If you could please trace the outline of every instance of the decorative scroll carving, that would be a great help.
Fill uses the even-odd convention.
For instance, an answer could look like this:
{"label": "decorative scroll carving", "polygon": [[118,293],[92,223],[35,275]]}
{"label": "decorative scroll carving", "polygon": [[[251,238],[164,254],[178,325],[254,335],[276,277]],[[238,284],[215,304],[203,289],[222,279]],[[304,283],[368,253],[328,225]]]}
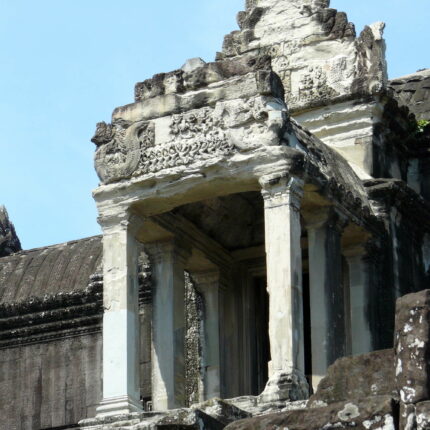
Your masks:
{"label": "decorative scroll carving", "polygon": [[141,152],[154,144],[155,136],[153,124],[148,122],[138,122],[131,126],[127,123],[121,123],[113,125],[108,125],[104,123],[98,123],[96,133],[92,140],[99,147],[95,155],[95,167],[99,177],[105,183],[111,182],[129,177],[134,173],[139,164]]}

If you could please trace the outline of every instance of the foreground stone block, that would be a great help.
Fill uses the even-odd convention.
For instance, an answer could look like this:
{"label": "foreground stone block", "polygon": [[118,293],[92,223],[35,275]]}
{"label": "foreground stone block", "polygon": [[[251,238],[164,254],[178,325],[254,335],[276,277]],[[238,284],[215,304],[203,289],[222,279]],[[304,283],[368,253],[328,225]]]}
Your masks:
{"label": "foreground stone block", "polygon": [[[430,401],[425,401],[427,402],[422,402],[417,405],[416,406],[416,420],[417,430],[430,430]],[[408,427],[412,429],[414,427]]]}
{"label": "foreground stone block", "polygon": [[396,428],[396,420],[398,405],[390,396],[378,396],[362,400],[358,402],[352,401],[341,402],[332,404],[326,407],[292,411],[291,412],[272,414],[245,420],[241,420],[226,427],[227,430],[255,430],[278,429],[301,430],[343,429],[350,428],[373,430],[379,429],[392,430]]}
{"label": "foreground stone block", "polygon": [[205,429],[222,430],[226,425],[211,416],[198,409],[193,410],[185,409],[177,409],[169,412],[167,416],[158,421],[152,428],[158,430],[198,430]]}
{"label": "foreground stone block", "polygon": [[393,397],[397,397],[394,377],[394,355],[392,349],[388,350],[383,350],[353,357],[347,357],[337,360],[333,365],[329,367],[327,376],[321,381],[316,392],[309,400],[309,407],[320,406],[337,402],[345,401],[349,399],[363,399],[372,396],[378,396],[385,395]]}
{"label": "foreground stone block", "polygon": [[164,412],[146,412],[139,414],[131,414],[114,417],[105,417],[80,421],[80,427],[89,430],[106,430],[114,428],[120,428],[124,430],[187,430],[222,430],[229,424],[235,421],[251,417],[251,414],[225,401],[218,399],[214,399],[200,404],[195,405],[190,408],[177,409]]}
{"label": "foreground stone block", "polygon": [[206,402],[193,406],[192,405],[192,409],[198,410],[215,419],[221,423],[225,426],[233,422],[241,419],[250,418],[252,415],[244,410],[226,401],[219,399],[213,399]]}
{"label": "foreground stone block", "polygon": [[429,366],[430,350],[429,328],[430,306],[430,290],[425,290],[417,293],[409,294],[397,300],[396,315],[395,338],[396,364],[396,383],[402,402],[409,404],[421,402],[430,398],[430,378]]}
{"label": "foreground stone block", "polygon": [[406,430],[416,430],[417,426],[416,419],[416,409],[415,405],[411,404],[407,404],[401,403],[399,411],[399,429]]}

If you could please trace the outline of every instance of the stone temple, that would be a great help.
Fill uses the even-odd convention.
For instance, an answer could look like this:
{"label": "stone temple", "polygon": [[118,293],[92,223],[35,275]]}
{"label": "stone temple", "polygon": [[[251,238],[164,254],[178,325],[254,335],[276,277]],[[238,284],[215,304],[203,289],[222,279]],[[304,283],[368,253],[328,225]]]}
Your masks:
{"label": "stone temple", "polygon": [[430,69],[388,81],[382,23],[367,26],[359,36],[345,14],[330,8],[328,0],[247,0],[245,11],[238,13],[239,30],[227,35],[214,63],[191,58],[181,68],[135,84],[135,101],[114,111],[111,124],[99,123],[94,136],[96,169],[101,183],[94,193],[103,235],[37,249],[23,250],[5,208],[0,209],[0,428],[6,430],[211,429],[280,429],[299,430],[355,428],[362,429],[430,429],[430,261]]}

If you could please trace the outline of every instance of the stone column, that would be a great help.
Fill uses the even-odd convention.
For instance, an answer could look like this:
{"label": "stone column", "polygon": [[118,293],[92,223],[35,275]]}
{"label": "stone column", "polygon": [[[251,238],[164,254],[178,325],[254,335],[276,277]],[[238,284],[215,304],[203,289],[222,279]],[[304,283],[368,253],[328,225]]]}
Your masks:
{"label": "stone column", "polygon": [[220,306],[222,302],[221,295],[223,290],[220,281],[220,276],[219,271],[210,271],[212,272],[192,273],[192,278],[195,283],[197,290],[202,294],[204,301],[204,317],[203,324],[204,338],[202,347],[203,363],[203,368],[202,372],[203,380],[203,400],[208,400],[217,397],[222,397],[221,386],[221,360],[220,351],[221,325]]}
{"label": "stone column", "polygon": [[351,313],[351,342],[352,354],[355,355],[366,353],[372,351],[372,338],[369,321],[369,310],[368,305],[370,297],[370,292],[369,283],[370,279],[369,266],[364,245],[358,245],[344,250],[344,255],[347,261],[349,269]]}
{"label": "stone column", "polygon": [[339,223],[336,215],[329,209],[322,209],[318,212],[313,212],[305,216],[308,235],[309,259],[309,282],[311,321],[312,362],[312,384],[315,390],[322,378],[326,375],[327,369],[337,358],[345,355],[346,336],[345,329],[345,317],[344,294],[342,279],[341,235],[342,227]]}
{"label": "stone column", "polygon": [[103,298],[104,304],[103,327],[103,399],[97,410],[97,417],[127,414],[141,411],[139,371],[139,340],[138,277],[138,246],[133,234],[134,229],[140,220],[125,213],[116,216],[107,218],[99,217],[99,222],[103,230]]}
{"label": "stone column", "polygon": [[154,286],[153,299],[153,337],[152,360],[152,392],[153,410],[160,411],[185,407],[185,367],[184,363],[185,321],[185,309],[184,305],[185,293],[185,280],[184,275],[185,263],[189,253],[180,248],[175,241],[146,245],[145,249],[150,254],[153,271]]}
{"label": "stone column", "polygon": [[308,388],[304,375],[304,337],[303,314],[302,279],[301,232],[300,207],[303,194],[303,181],[295,177],[272,180],[261,179],[263,199],[264,197],[266,258],[267,264],[267,282],[269,297],[269,331],[271,358],[269,366],[269,381],[261,397],[261,401],[294,400],[306,398],[308,394]]}

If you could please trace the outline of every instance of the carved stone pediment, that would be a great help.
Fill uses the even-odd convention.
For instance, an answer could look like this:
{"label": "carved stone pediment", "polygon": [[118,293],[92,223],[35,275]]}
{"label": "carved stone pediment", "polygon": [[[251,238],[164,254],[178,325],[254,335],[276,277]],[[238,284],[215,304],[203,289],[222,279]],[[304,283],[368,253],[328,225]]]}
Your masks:
{"label": "carved stone pediment", "polygon": [[95,135],[92,140],[98,146],[95,157],[95,167],[101,181],[105,184],[140,176],[155,174],[164,170],[182,168],[189,166],[193,168],[202,167],[207,161],[227,157],[239,152],[248,152],[262,146],[280,145],[282,140],[280,133],[288,119],[286,107],[281,99],[258,95],[248,98],[220,101],[213,106],[208,106],[168,115],[145,121],[134,121],[115,118],[112,124],[98,123]]}

